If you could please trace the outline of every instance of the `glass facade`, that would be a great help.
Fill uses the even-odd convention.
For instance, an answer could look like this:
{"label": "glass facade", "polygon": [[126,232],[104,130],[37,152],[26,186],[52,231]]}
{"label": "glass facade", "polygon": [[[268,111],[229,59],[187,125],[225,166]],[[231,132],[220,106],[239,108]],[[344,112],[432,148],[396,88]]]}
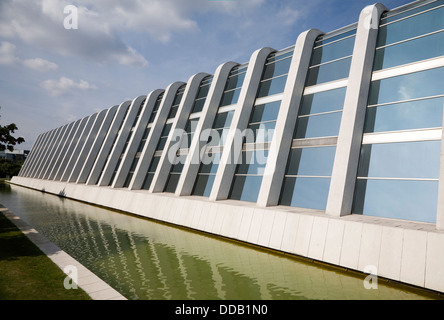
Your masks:
{"label": "glass facade", "polygon": [[441,144],[440,136],[424,138],[424,133],[442,129],[444,90],[442,83],[444,67],[437,64],[418,66],[410,71],[397,71],[397,67],[410,66],[434,58],[443,56],[444,1],[432,1],[420,6],[407,8],[398,12],[386,14],[381,18],[374,63],[374,72],[384,72],[371,82],[358,172],[355,190],[353,213],[406,220],[429,222],[436,222]]}
{"label": "glass facade", "polygon": [[[332,170],[336,149],[334,142],[330,141],[325,142],[325,138],[334,138],[338,137],[342,115],[342,111],[347,88],[342,85],[335,85],[340,81],[348,78],[356,31],[354,26],[349,30],[344,30],[333,35],[325,35],[318,38],[313,47],[311,60],[306,82],[306,89],[303,95],[293,136],[293,146],[290,151],[279,201],[281,205],[314,209],[325,210],[327,202]],[[327,89],[317,86],[327,81],[333,84],[333,89]],[[333,70],[337,68],[341,69],[340,73]]]}
{"label": "glass facade", "polygon": [[185,89],[185,85],[182,85],[177,91],[169,112],[165,125],[163,127],[162,132],[160,137],[152,160],[148,170],[146,174],[142,188],[148,190],[150,187],[160,160],[161,155],[164,148],[170,132],[172,127],[172,123],[177,113],[177,110],[179,106]]}
{"label": "glass facade", "polygon": [[150,116],[149,119],[148,123],[145,129],[142,137],[139,143],[136,155],[135,155],[130,167],[130,169],[125,180],[125,182],[123,186],[124,188],[128,188],[131,182],[133,176],[137,167],[137,165],[141,156],[142,151],[148,138],[153,123],[156,115],[157,113],[162,100],[164,93],[161,93],[158,97],[156,101]]}
{"label": "glass facade", "polygon": [[256,202],[259,192],[268,154],[268,151],[266,143],[271,142],[273,135],[282,97],[281,95],[284,90],[292,58],[293,48],[270,54],[265,63],[260,84],[257,93],[257,98],[252,110],[244,141],[254,151],[243,150],[241,156],[240,165],[238,163],[232,184],[229,198],[243,201]]}
{"label": "glass facade", "polygon": [[208,140],[207,143],[208,148],[203,157],[196,179],[193,189],[192,194],[195,195],[208,197],[210,195],[214,180],[217,170],[223,146],[230,127],[236,105],[244,80],[248,65],[243,65],[241,66],[236,66],[231,70],[226,82],[224,90],[215,120],[212,127],[212,131]]}
{"label": "glass facade", "polygon": [[182,138],[181,146],[177,153],[175,160],[177,160],[172,165],[166,185],[163,192],[168,192],[173,193],[176,191],[177,185],[179,181],[190,145],[194,135],[195,130],[200,118],[200,112],[202,111],[210,86],[212,82],[212,76],[208,76],[202,80],[194,102],[191,113],[189,117],[186,125],[184,134]]}

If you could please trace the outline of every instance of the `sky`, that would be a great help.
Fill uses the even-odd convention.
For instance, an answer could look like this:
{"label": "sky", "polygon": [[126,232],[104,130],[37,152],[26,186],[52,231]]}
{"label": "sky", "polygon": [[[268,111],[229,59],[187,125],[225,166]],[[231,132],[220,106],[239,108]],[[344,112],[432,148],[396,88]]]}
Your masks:
{"label": "sky", "polygon": [[[142,95],[146,95],[156,89],[164,89],[170,84],[177,81],[187,82],[190,77],[199,72],[213,74],[219,65],[228,61],[246,63],[254,51],[266,46],[279,50],[293,45],[300,33],[315,27],[326,33],[358,21],[359,14],[364,7],[375,2],[368,0],[177,0],[0,0],[0,125],[15,123],[18,128],[14,135],[23,137],[27,142],[16,146],[16,150],[29,150],[39,134]],[[387,0],[382,2],[389,10],[411,2],[410,0]]]}

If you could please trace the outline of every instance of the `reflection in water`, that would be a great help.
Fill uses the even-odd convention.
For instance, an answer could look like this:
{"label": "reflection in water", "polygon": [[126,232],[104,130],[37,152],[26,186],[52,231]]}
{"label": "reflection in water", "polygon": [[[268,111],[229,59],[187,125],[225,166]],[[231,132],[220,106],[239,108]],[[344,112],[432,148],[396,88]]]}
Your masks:
{"label": "reflection in water", "polygon": [[0,203],[7,207],[129,299],[199,299],[203,300],[218,299],[408,299],[436,298],[438,297],[421,291],[410,291],[388,286],[380,281],[377,291],[364,289],[363,279],[338,270],[269,253],[162,224],[32,190],[7,184],[0,184]]}

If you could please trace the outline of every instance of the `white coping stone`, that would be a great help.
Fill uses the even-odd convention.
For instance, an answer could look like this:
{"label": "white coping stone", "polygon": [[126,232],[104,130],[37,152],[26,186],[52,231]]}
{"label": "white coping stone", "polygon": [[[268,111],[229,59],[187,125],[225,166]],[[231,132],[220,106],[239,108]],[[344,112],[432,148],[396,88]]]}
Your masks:
{"label": "white coping stone", "polygon": [[362,231],[362,223],[350,221],[345,221],[344,235],[342,245],[342,249],[340,259],[340,265],[348,268],[357,269],[358,265],[359,252],[360,248]]}
{"label": "white coping stone", "polygon": [[296,239],[297,232],[298,228],[299,219],[299,215],[289,212],[287,215],[286,223],[283,231],[281,247],[280,247],[282,251],[289,252],[293,252],[294,250]]}
{"label": "white coping stone", "polygon": [[264,210],[263,213],[263,217],[260,229],[259,230],[259,236],[257,242],[260,246],[268,247],[269,245],[271,234],[275,217],[275,212],[270,210]]}
{"label": "white coping stone", "polygon": [[245,208],[239,208],[239,211],[243,210],[242,211],[242,218],[240,223],[240,227],[237,235],[237,239],[243,241],[247,241],[251,223],[253,215],[253,208],[243,207]]}
{"label": "white coping stone", "polygon": [[339,265],[341,254],[342,245],[345,226],[345,222],[338,219],[329,219],[326,237],[326,242],[324,250],[323,261],[334,264]]}
{"label": "white coping stone", "polygon": [[386,227],[384,226],[382,230],[381,248],[380,255],[380,261],[378,270],[378,274],[381,276],[396,280],[400,280],[401,259],[402,255],[403,229],[392,227]]}
{"label": "white coping stone", "polygon": [[308,257],[318,260],[322,260],[325,246],[326,236],[328,228],[328,219],[320,217],[314,217],[313,225],[312,230],[312,234],[310,240],[309,248],[308,253]]}
{"label": "white coping stone", "polygon": [[255,208],[257,209],[253,209],[253,218],[252,218],[250,227],[247,239],[248,242],[253,243],[257,243],[259,236],[260,230],[262,223],[264,213],[265,209],[259,209]]}
{"label": "white coping stone", "polygon": [[425,282],[425,287],[444,292],[444,257],[443,253],[444,243],[444,233],[436,233],[428,232],[427,245],[426,261]]}
{"label": "white coping stone", "polygon": [[281,248],[283,237],[284,231],[286,224],[288,213],[286,212],[275,211],[274,213],[275,215],[271,233],[270,237],[269,246],[270,248],[280,250]]}
{"label": "white coping stone", "polygon": [[404,230],[403,245],[401,268],[400,280],[404,282],[411,283],[418,286],[424,286],[425,280],[426,253],[427,243],[427,233],[423,231],[409,230]]}
{"label": "white coping stone", "polygon": [[371,224],[363,224],[361,242],[361,246],[359,256],[358,266],[358,270],[365,271],[369,266],[374,267],[378,270],[379,264],[379,257],[381,245],[382,231],[382,226]]}
{"label": "white coping stone", "polygon": [[294,252],[299,255],[307,256],[309,247],[312,228],[314,217],[307,215],[300,215],[299,220],[294,249]]}

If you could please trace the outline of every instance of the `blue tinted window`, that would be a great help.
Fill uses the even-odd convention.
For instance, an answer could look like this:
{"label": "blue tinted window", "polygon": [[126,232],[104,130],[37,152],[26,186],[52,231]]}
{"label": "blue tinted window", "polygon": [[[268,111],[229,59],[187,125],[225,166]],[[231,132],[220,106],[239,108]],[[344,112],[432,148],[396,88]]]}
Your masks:
{"label": "blue tinted window", "polygon": [[242,161],[237,167],[236,174],[256,174],[261,175],[264,173],[268,151],[266,150],[258,150],[256,151],[246,151],[242,152],[242,156],[241,161]]}
{"label": "blue tinted window", "polygon": [[215,177],[215,175],[198,175],[196,181],[193,192],[192,194],[195,195],[208,197],[210,195],[214,181]]}
{"label": "blue tinted window", "polygon": [[444,68],[441,67],[420,72],[413,73],[395,77],[374,81],[371,83],[369,97],[369,105],[399,101],[425,97],[440,95],[444,93],[444,88],[442,85],[442,80],[444,77]]}
{"label": "blue tinted window", "polygon": [[324,64],[316,67],[310,68],[308,73],[307,80],[307,86],[328,82],[345,78],[348,78],[350,66],[351,58],[347,58],[333,62]]}
{"label": "blue tinted window", "polygon": [[391,131],[415,129],[441,127],[442,125],[444,98],[435,98],[433,99],[429,99],[407,102],[367,108],[364,131],[365,133]]}
{"label": "blue tinted window", "polygon": [[256,105],[253,109],[252,115],[250,121],[250,123],[256,123],[266,121],[276,120],[279,112],[279,108],[281,103],[281,101],[277,101],[273,102],[259,105]]}
{"label": "blue tinted window", "polygon": [[300,115],[305,115],[325,112],[338,110],[342,110],[346,92],[346,87],[341,88],[312,94],[304,95],[302,101],[300,112]]}
{"label": "blue tinted window", "polygon": [[306,117],[299,117],[297,121],[294,137],[296,139],[309,138],[322,137],[337,136],[339,132],[340,122],[341,122],[342,112],[333,112],[335,113],[330,113],[310,116]]}
{"label": "blue tinted window", "polygon": [[318,38],[318,40],[316,40],[315,45],[316,46],[324,45],[330,43],[356,34],[356,29],[352,29],[352,30],[344,32],[334,36],[332,36],[329,34],[323,35]]}
{"label": "blue tinted window", "polygon": [[332,146],[326,147],[317,147],[297,148],[291,149],[288,161],[286,175],[302,175],[325,176],[330,176],[331,174],[335,155],[336,147]]}
{"label": "blue tinted window", "polygon": [[253,124],[249,125],[248,129],[252,130],[247,134],[252,134],[252,137],[248,136],[245,142],[249,143],[254,142],[258,143],[269,142],[272,140],[276,123],[275,121],[271,121],[273,122],[269,122]]}
{"label": "blue tinted window", "polygon": [[405,42],[376,50],[374,66],[374,71],[397,66],[444,55],[444,32],[441,32]]}
{"label": "blue tinted window", "polygon": [[285,177],[281,194],[280,204],[289,206],[325,210],[330,184],[330,178],[296,177]]}
{"label": "blue tinted window", "polygon": [[262,180],[262,176],[235,176],[233,180],[233,184],[230,196],[230,199],[240,200],[243,201],[256,202],[259,192]]}
{"label": "blue tinted window", "polygon": [[377,47],[408,39],[425,34],[442,29],[444,28],[444,7],[443,7],[427,12],[402,20],[380,27],[378,33]]}
{"label": "blue tinted window", "polygon": [[217,129],[218,128],[226,128],[230,126],[232,119],[232,118],[234,114],[234,110],[226,112],[220,113],[219,112],[216,116],[215,122],[213,126],[213,128]]}
{"label": "blue tinted window", "polygon": [[355,37],[350,37],[337,42],[332,43],[324,46],[313,49],[313,51],[310,65],[316,65],[348,56],[352,54],[354,45]]}
{"label": "blue tinted window", "polygon": [[225,106],[235,104],[237,103],[240,93],[241,89],[240,88],[238,89],[226,92],[224,92],[222,97],[220,106]]}
{"label": "blue tinted window", "polygon": [[234,76],[229,77],[227,80],[226,86],[225,87],[225,91],[240,87],[242,86],[245,76],[245,72]]}
{"label": "blue tinted window", "polygon": [[291,58],[285,58],[287,59],[280,60],[276,62],[268,64],[265,65],[262,78],[264,80],[272,78],[281,75],[287,74],[291,63]]}
{"label": "blue tinted window", "polygon": [[435,179],[439,178],[439,169],[440,159],[441,141],[423,141],[419,142],[411,142],[385,143],[369,145],[362,145],[361,154],[358,172],[358,177],[371,177],[400,178]]}
{"label": "blue tinted window", "polygon": [[258,98],[267,96],[275,94],[281,93],[284,91],[287,78],[287,76],[283,76],[269,80],[264,81],[260,83],[257,96]]}
{"label": "blue tinted window", "polygon": [[404,18],[409,16],[438,6],[444,4],[444,0],[437,0],[439,1],[434,1],[428,4],[411,8],[410,10],[407,9],[402,11],[394,10],[387,12],[383,13],[381,17],[381,24],[383,24]]}
{"label": "blue tinted window", "polygon": [[438,181],[393,180],[374,180],[358,179],[356,185],[355,197],[353,209],[353,213],[375,216],[397,219],[401,219],[434,223],[436,220],[438,189]]}

